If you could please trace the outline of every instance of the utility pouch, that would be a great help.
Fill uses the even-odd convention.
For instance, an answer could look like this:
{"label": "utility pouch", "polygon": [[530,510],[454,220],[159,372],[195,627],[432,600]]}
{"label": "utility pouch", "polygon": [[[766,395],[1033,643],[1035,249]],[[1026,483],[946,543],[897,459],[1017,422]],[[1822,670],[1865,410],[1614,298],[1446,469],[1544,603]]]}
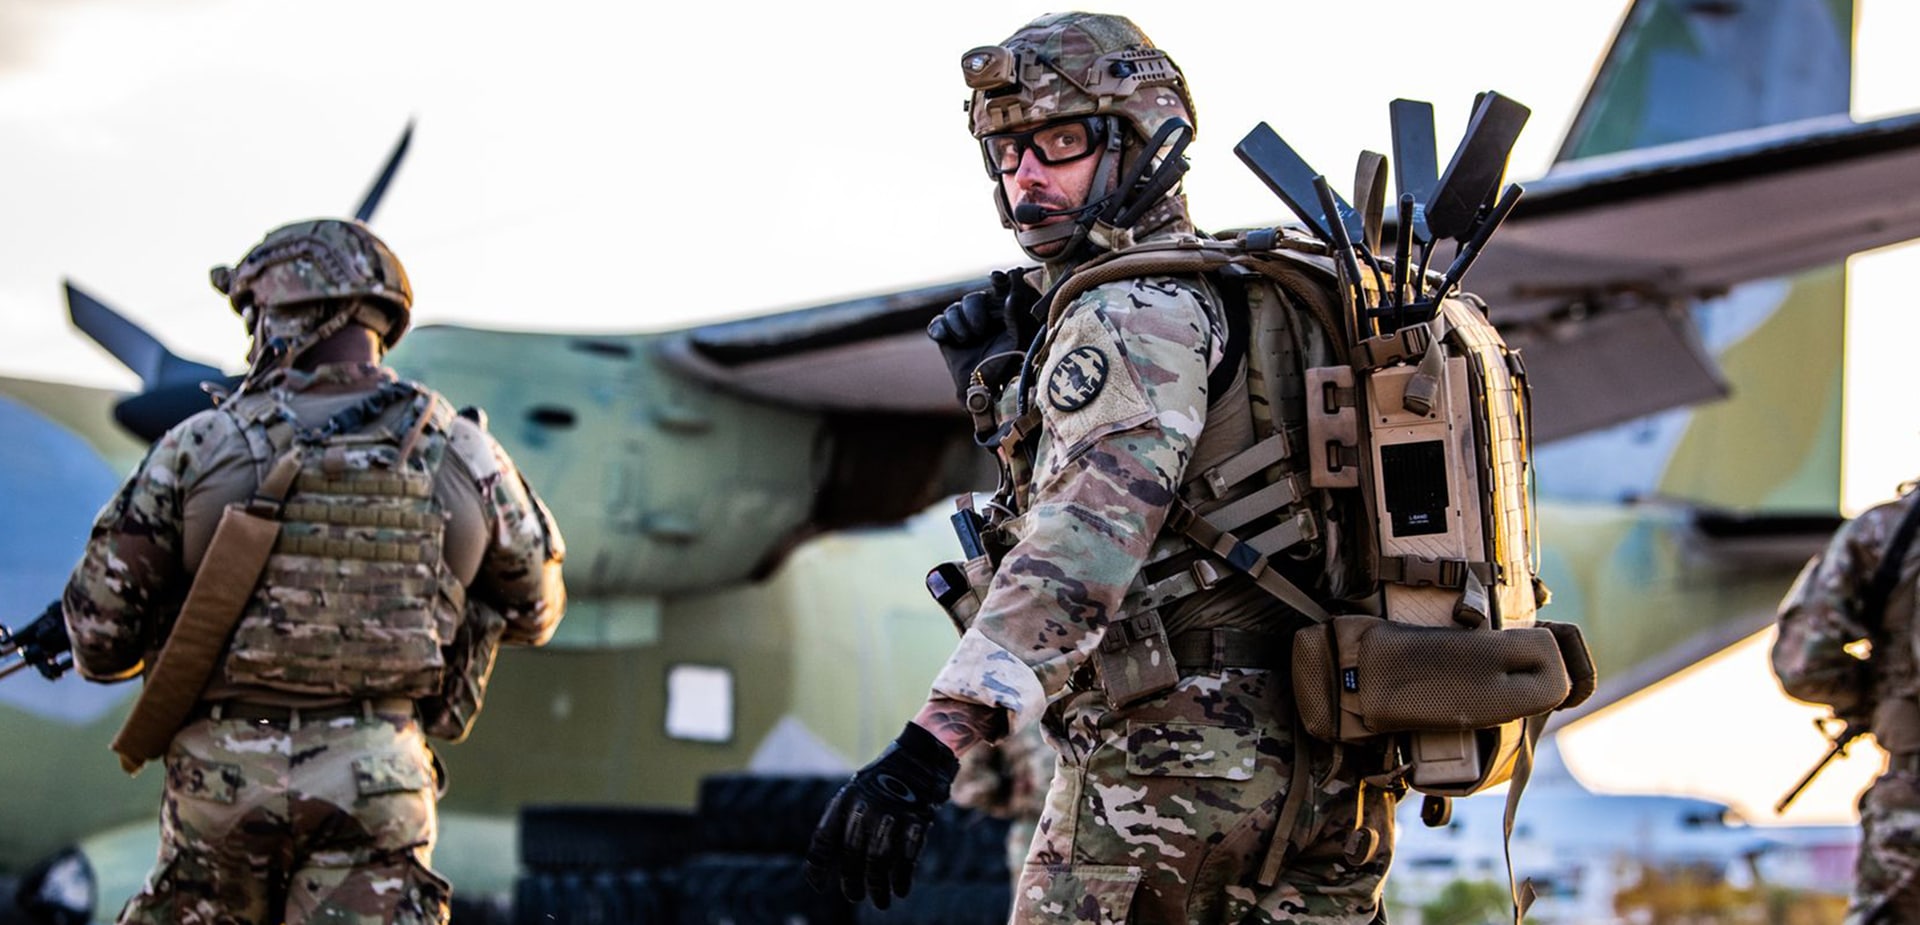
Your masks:
{"label": "utility pouch", "polygon": [[925,581],[929,593],[947,615],[959,634],[964,635],[977,615],[992,578],[992,564],[987,556],[983,555],[973,559],[962,561],[957,560],[940,563],[927,573]]}
{"label": "utility pouch", "polygon": [[957,502],[957,509],[949,518],[966,559],[940,563],[927,573],[926,585],[933,598],[946,613],[958,632],[964,635],[973,622],[988,592],[993,577],[996,558],[989,546],[987,525],[972,505],[972,495],[962,495]]}
{"label": "utility pouch", "polygon": [[1107,628],[1100,646],[1092,657],[1101,690],[1112,707],[1121,707],[1171,689],[1178,682],[1179,674],[1165,628],[1157,614],[1151,612],[1112,622]]}
{"label": "utility pouch", "polygon": [[1492,630],[1403,624],[1367,615],[1343,615],[1297,633],[1293,647],[1293,689],[1303,722],[1310,735],[1333,742],[1358,742],[1380,734],[1407,732],[1456,732],[1488,728],[1554,710],[1567,700],[1572,686],[1553,631],[1539,627]]}

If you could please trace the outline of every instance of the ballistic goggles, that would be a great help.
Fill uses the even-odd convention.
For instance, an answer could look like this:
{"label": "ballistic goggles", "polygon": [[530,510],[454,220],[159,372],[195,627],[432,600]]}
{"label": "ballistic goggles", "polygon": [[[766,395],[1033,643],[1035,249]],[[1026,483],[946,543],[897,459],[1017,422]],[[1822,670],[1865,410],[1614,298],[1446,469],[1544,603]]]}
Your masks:
{"label": "ballistic goggles", "polygon": [[1031,151],[1042,165],[1055,166],[1079,160],[1095,152],[1104,139],[1106,119],[1095,116],[1054,122],[1026,132],[1000,133],[983,136],[981,142],[985,165],[990,177],[998,178],[1017,171],[1025,152]]}

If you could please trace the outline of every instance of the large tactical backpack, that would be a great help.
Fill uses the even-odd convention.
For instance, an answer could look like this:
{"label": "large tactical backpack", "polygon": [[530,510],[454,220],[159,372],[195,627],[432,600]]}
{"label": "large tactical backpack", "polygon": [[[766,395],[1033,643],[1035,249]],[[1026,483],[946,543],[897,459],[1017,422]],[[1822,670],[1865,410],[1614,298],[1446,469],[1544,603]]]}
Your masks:
{"label": "large tactical backpack", "polygon": [[[1096,661],[1112,652],[1118,671],[1099,671],[1109,701],[1145,696],[1173,682],[1134,668],[1172,662],[1160,611],[1237,574],[1311,622],[1294,634],[1286,661],[1302,727],[1323,742],[1383,744],[1396,765],[1369,785],[1424,791],[1423,820],[1441,826],[1450,814],[1450,799],[1508,782],[1507,832],[1548,713],[1580,704],[1595,688],[1594,664],[1577,627],[1535,619],[1548,594],[1538,579],[1531,508],[1531,434],[1525,367],[1488,319],[1486,304],[1455,286],[1520,195],[1516,185],[1493,197],[1526,108],[1491,92],[1478,99],[1470,128],[1443,177],[1433,177],[1431,106],[1395,101],[1395,153],[1408,152],[1392,259],[1380,247],[1386,158],[1363,153],[1356,175],[1358,209],[1347,206],[1264,124],[1234,150],[1304,221],[1308,233],[1271,227],[1214,238],[1176,237],[1135,245],[1080,264],[1043,299],[1052,332],[1078,296],[1099,285],[1142,276],[1201,276],[1227,303],[1228,356],[1209,379],[1209,420],[1162,532],[1122,606],[1126,625],[1110,626]],[[955,521],[970,561],[943,565],[927,576],[930,589],[963,630],[983,597],[991,564],[966,501]],[[1259,882],[1271,885],[1298,835],[1311,764],[1302,750]],[[1219,401],[1243,384],[1253,432],[1231,446],[1207,445]],[[1022,419],[994,433],[1007,475],[1020,479],[1007,443],[1032,428]],[[1362,826],[1347,847],[1355,864],[1373,857],[1380,831]],[[1455,258],[1444,273],[1426,272],[1435,242],[1455,238]],[[1025,362],[1028,371],[1045,368],[1049,342],[1042,337]],[[1317,556],[1324,568],[1302,588],[1302,556]],[[1531,898],[1515,890],[1516,923]]]}
{"label": "large tactical backpack", "polygon": [[[1342,271],[1324,245],[1300,235],[1266,229],[1215,240],[1179,239],[1140,245],[1084,264],[1052,294],[1056,312],[1095,285],[1145,275],[1205,275],[1241,318],[1231,319],[1254,412],[1252,445],[1191,473],[1168,523],[1211,557],[1216,571],[1243,573],[1316,626],[1295,635],[1290,661],[1295,697],[1306,731],[1325,741],[1352,743],[1399,737],[1414,789],[1440,797],[1470,794],[1509,781],[1527,736],[1526,719],[1574,705],[1593,689],[1593,669],[1575,626],[1538,623],[1534,614],[1547,595],[1536,574],[1527,480],[1530,476],[1525,370],[1486,318],[1484,305],[1473,296],[1445,297],[1405,314],[1401,327],[1368,337],[1351,337]],[[1296,525],[1305,486],[1336,495],[1367,515],[1340,555],[1358,561],[1361,576],[1340,602],[1330,604],[1286,578],[1270,559],[1324,526]],[[1301,367],[1321,354],[1300,347],[1303,326],[1330,340],[1333,364]]]}

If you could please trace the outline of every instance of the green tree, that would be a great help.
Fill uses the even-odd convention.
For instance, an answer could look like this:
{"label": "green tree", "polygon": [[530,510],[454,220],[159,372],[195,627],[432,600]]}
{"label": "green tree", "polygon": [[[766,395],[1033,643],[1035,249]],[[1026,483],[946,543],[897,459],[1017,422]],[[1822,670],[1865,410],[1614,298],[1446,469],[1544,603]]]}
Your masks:
{"label": "green tree", "polygon": [[1488,881],[1457,880],[1448,884],[1435,899],[1421,906],[1421,922],[1425,925],[1494,925],[1511,921],[1512,912],[1511,899],[1505,886]]}

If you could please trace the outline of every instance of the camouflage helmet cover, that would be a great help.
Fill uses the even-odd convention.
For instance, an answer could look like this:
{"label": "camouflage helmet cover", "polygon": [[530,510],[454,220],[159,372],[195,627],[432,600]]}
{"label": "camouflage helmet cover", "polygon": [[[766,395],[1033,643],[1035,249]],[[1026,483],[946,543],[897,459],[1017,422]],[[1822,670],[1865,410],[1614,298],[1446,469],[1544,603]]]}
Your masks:
{"label": "camouflage helmet cover", "polygon": [[1116,115],[1128,120],[1141,140],[1151,139],[1164,123],[1177,116],[1195,127],[1194,105],[1179,67],[1128,19],[1117,15],[1071,12],[1045,15],[1024,26],[999,45],[975,48],[962,55],[963,76],[973,92],[968,105],[973,136],[1026,130],[1054,120],[1079,116]]}
{"label": "camouflage helmet cover", "polygon": [[388,348],[398,341],[409,325],[412,295],[404,268],[390,249],[361,222],[337,219],[316,219],[288,224],[270,232],[246,254],[237,267],[218,266],[210,272],[214,288],[227,295],[235,312],[244,313],[251,309],[303,318],[318,314],[311,312],[277,312],[273,310],[326,300],[366,300],[378,305],[383,323],[378,328]]}

